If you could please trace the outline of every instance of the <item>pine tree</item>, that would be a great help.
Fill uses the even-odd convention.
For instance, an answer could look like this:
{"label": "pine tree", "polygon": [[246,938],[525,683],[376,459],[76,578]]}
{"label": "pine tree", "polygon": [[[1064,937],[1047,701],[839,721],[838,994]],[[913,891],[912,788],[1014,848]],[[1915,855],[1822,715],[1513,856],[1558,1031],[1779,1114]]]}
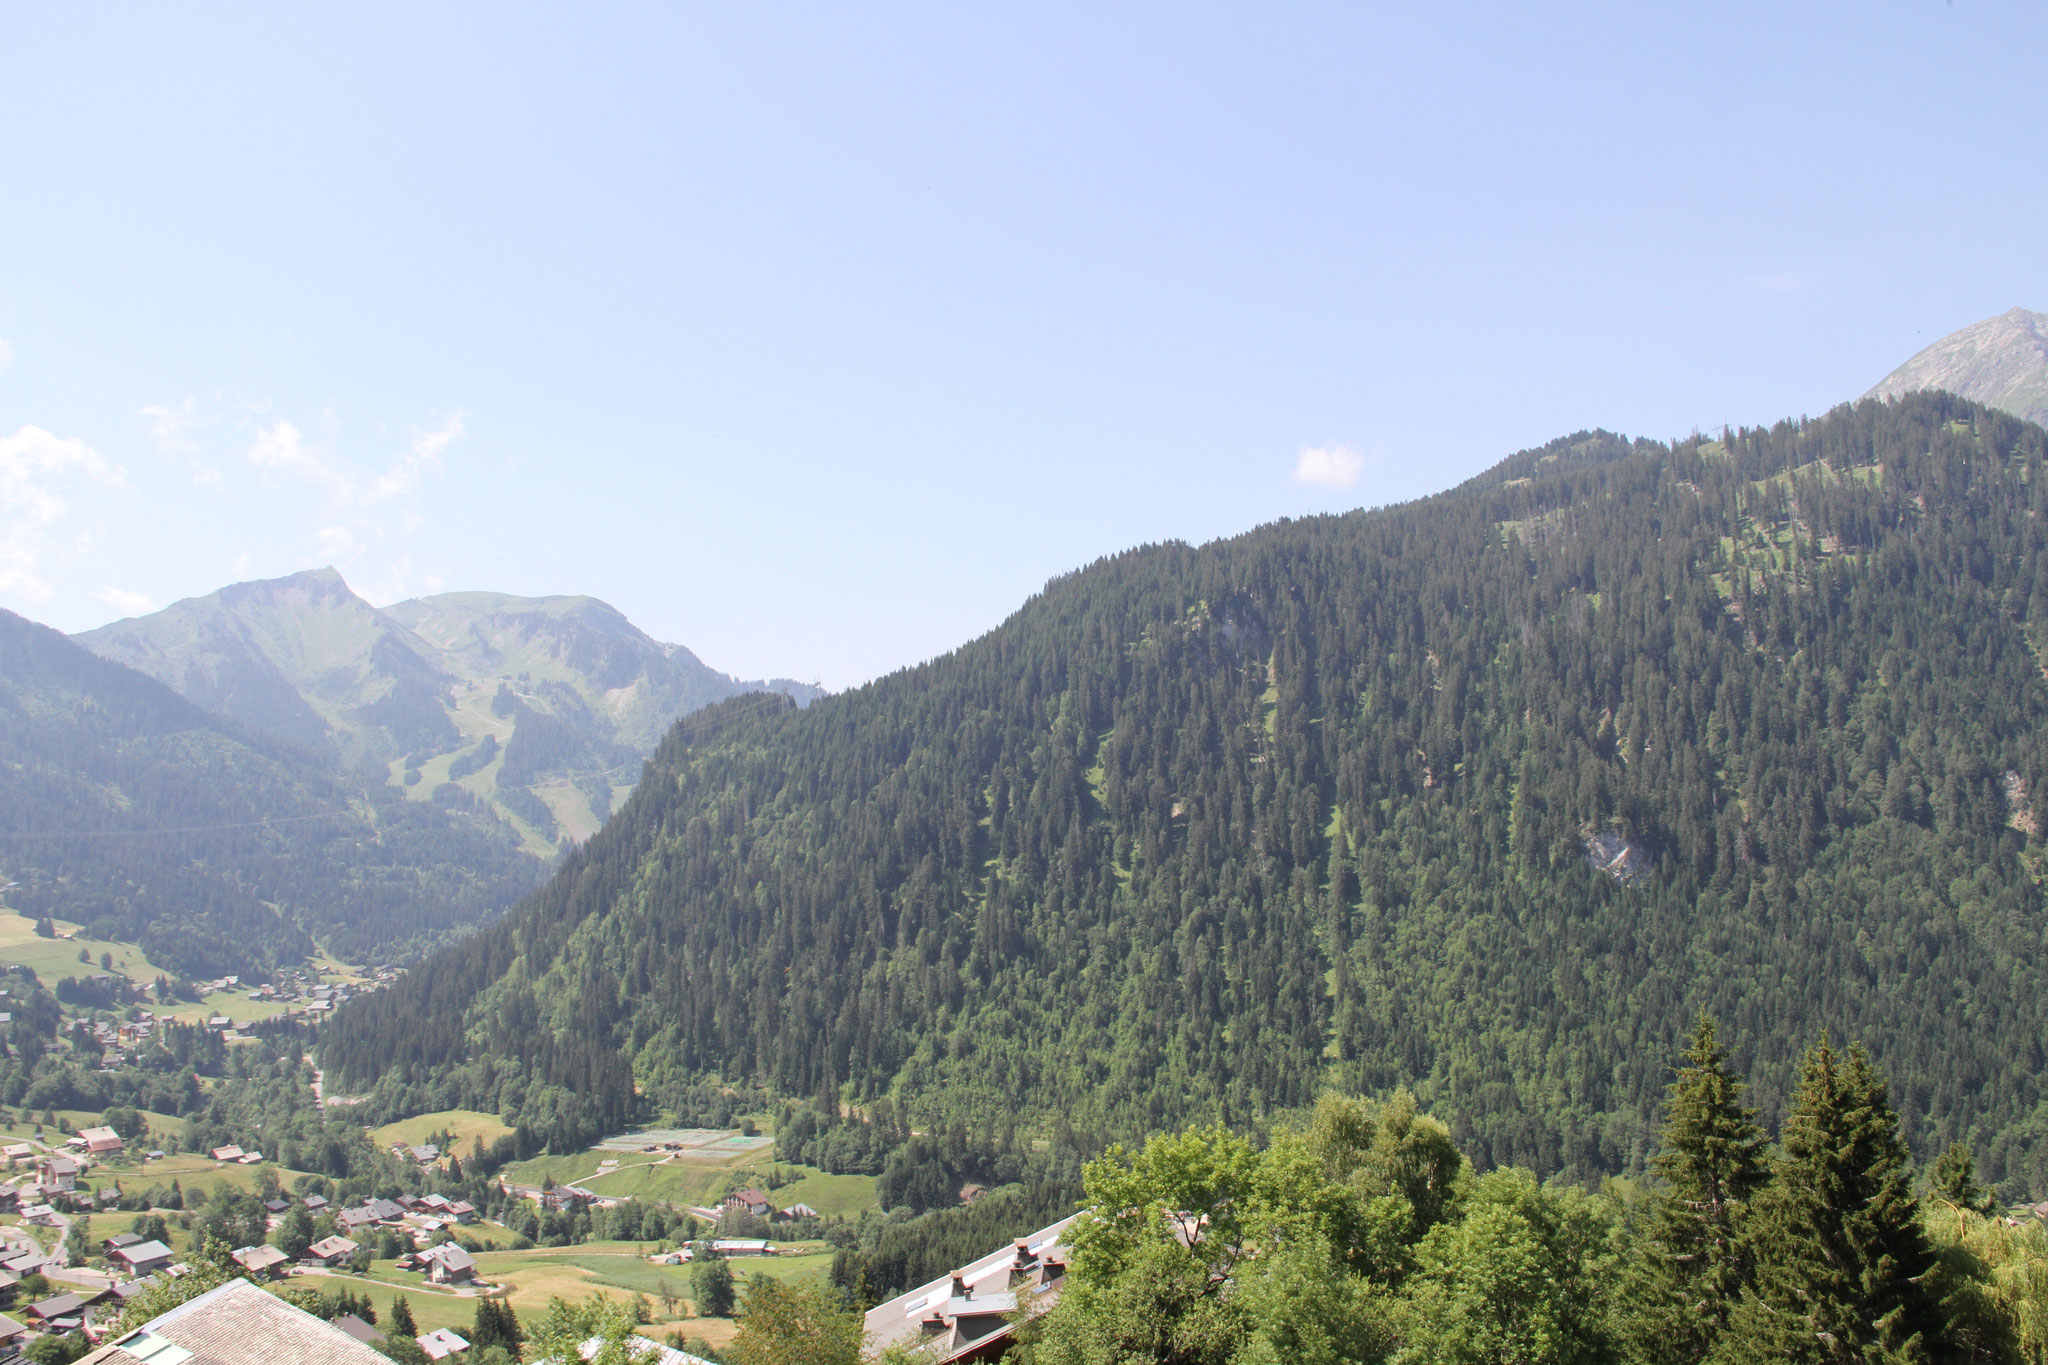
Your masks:
{"label": "pine tree", "polygon": [[1956,1140],[1937,1159],[1930,1175],[1928,1194],[1930,1199],[1946,1205],[1959,1212],[1964,1210],[1989,1215],[1996,1204],[1990,1193],[1975,1180],[1974,1159],[1968,1144]]}
{"label": "pine tree", "polygon": [[1698,1362],[1706,1359],[1751,1273],[1740,1229],[1752,1197],[1768,1180],[1764,1134],[1740,1099],[1744,1083],[1729,1071],[1712,1019],[1701,1013],[1676,1080],[1670,1086],[1662,1149],[1653,1164],[1660,1181],[1648,1242],[1628,1289],[1628,1334],[1635,1357],[1647,1362]]}
{"label": "pine tree", "polygon": [[405,1295],[394,1296],[390,1316],[390,1325],[392,1333],[408,1338],[416,1338],[419,1334]]}
{"label": "pine tree", "polygon": [[1906,1150],[1884,1083],[1859,1044],[1843,1062],[1824,1037],[1805,1059],[1801,1086],[1782,1136],[1782,1149],[1772,1184],[1759,1196],[1743,1241],[1755,1261],[1755,1282],[1738,1303],[1712,1359],[1732,1365],[1850,1361],[1907,1365],[1948,1359],[1945,1325],[1934,1279],[1935,1256],[1919,1223]]}

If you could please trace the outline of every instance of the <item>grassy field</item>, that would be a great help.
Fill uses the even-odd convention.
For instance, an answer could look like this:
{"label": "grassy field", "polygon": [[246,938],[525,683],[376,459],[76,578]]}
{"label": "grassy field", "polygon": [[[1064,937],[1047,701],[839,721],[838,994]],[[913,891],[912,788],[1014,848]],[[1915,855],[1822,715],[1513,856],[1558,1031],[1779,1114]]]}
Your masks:
{"label": "grassy field", "polygon": [[441,1132],[453,1133],[455,1155],[466,1158],[474,1140],[480,1138],[487,1147],[499,1137],[510,1135],[513,1129],[501,1121],[498,1116],[469,1110],[448,1110],[424,1114],[375,1129],[370,1134],[372,1142],[381,1150],[400,1143],[410,1146],[424,1143],[430,1135]]}
{"label": "grassy field", "polygon": [[[878,1206],[873,1177],[850,1175],[828,1175],[816,1169],[773,1162],[770,1152],[737,1153],[722,1160],[691,1159],[663,1160],[660,1154],[607,1151],[595,1148],[564,1156],[547,1155],[507,1166],[503,1175],[514,1182],[538,1185],[551,1178],[558,1184],[577,1184],[602,1194],[698,1206],[710,1204],[730,1190],[751,1185],[769,1189],[779,1207],[804,1202],[825,1215],[850,1217]],[[771,1173],[778,1171],[797,1176],[793,1183],[770,1186]]]}
{"label": "grassy field", "polygon": [[859,1175],[831,1175],[802,1166],[789,1169],[807,1172],[801,1179],[771,1191],[776,1203],[780,1208],[803,1202],[824,1215],[834,1217],[853,1217],[863,1212],[879,1208],[875,1177]]}
{"label": "grassy field", "polygon": [[[484,1252],[477,1257],[482,1278],[507,1287],[507,1299],[522,1319],[542,1313],[553,1296],[577,1301],[595,1293],[646,1294],[656,1319],[646,1334],[665,1340],[675,1328],[717,1346],[730,1339],[734,1328],[730,1320],[669,1316],[661,1302],[664,1289],[687,1305],[690,1283],[688,1266],[653,1265],[644,1259],[644,1248],[634,1243],[609,1242],[515,1252]],[[402,1292],[421,1331],[447,1326],[463,1333],[474,1321],[477,1298],[434,1289],[419,1275],[396,1270],[393,1261],[378,1261],[371,1268],[368,1284],[355,1276],[301,1277],[296,1283],[325,1289],[342,1284],[371,1293],[382,1321],[387,1318],[390,1299]],[[832,1260],[828,1252],[733,1261],[734,1277],[742,1283],[756,1273],[786,1280],[823,1280]]]}

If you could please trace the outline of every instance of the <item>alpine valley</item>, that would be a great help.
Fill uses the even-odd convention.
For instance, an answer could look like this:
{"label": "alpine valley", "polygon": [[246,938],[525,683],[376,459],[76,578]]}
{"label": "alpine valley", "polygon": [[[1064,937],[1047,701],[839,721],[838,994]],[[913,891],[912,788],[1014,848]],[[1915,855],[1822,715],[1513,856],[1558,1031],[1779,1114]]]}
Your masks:
{"label": "alpine valley", "polygon": [[324,949],[351,963],[407,960],[492,918],[534,888],[563,847],[589,836],[638,777],[641,763],[672,719],[707,703],[771,690],[809,701],[819,690],[796,682],[747,683],[709,669],[685,648],[653,642],[608,605],[587,597],[525,598],[462,592],[374,609],[330,569],[244,584],[69,639],[11,614],[0,614],[0,803],[8,812],[0,869],[6,904],[28,917],[70,922],[91,939],[139,944],[149,965],[175,981],[227,974],[263,979]]}
{"label": "alpine valley", "polygon": [[321,1043],[330,1078],[371,1094],[372,1112],[501,1111],[525,1150],[568,1151],[640,1118],[695,1122],[721,1094],[814,1098],[813,1129],[882,1114],[905,1131],[1040,1135],[1058,1150],[1205,1120],[1253,1129],[1301,1111],[1321,1093],[1411,1090],[1475,1162],[1585,1177],[1644,1168],[1677,1044],[1698,1011],[1711,1011],[1767,1122],[1787,1112],[1803,1048],[1824,1031],[1869,1045],[1917,1152],[1968,1139],[1986,1176],[2013,1197],[2048,1191],[2048,961],[2043,954],[2048,682],[2048,432],[1950,393],[1916,392],[1795,421],[1664,443],[1586,431],[1519,454],[1451,491],[1402,506],[1280,523],[1204,546],[1148,545],[1053,581],[998,629],[944,657],[802,708],[725,700],[675,724],[620,810],[521,908],[341,1012]]}

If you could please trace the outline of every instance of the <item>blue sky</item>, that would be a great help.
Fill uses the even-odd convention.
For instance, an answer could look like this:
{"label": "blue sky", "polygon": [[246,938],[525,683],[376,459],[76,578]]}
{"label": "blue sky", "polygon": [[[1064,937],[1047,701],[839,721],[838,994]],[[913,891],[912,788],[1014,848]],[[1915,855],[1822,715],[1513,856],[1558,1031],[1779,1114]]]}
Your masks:
{"label": "blue sky", "polygon": [[15,7],[0,23],[7,56],[0,181],[0,605],[72,631],[240,580],[332,562],[373,602],[452,588],[594,593],[720,668],[852,684],[950,648],[995,625],[1050,576],[1143,541],[1215,538],[1282,516],[1393,502],[1443,488],[1517,449],[1589,425],[1658,436],[1826,410],[1942,333],[2018,304],[2048,310],[2046,6],[1942,4],[1774,7],[940,6]]}

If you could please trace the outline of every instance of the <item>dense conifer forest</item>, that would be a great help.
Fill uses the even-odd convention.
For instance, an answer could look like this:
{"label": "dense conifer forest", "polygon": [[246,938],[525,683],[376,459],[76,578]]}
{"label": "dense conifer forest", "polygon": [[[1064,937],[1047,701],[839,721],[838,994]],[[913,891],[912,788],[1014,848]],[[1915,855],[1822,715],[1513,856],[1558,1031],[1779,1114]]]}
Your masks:
{"label": "dense conifer forest", "polygon": [[93,936],[137,942],[159,967],[190,979],[231,972],[258,980],[277,967],[301,963],[319,942],[358,962],[428,947],[518,899],[540,871],[493,820],[444,803],[408,802],[395,790],[358,785],[320,758],[201,710],[146,675],[97,657],[54,631],[0,611],[0,885],[12,910],[80,922]]}
{"label": "dense conifer forest", "polygon": [[1582,1178],[1647,1168],[1672,1054],[1700,1010],[1722,1019],[1765,1125],[1786,1121],[1807,1044],[1824,1029],[1866,1042],[1916,1152],[1968,1143],[1980,1176],[2010,1195],[2048,1193],[2042,1060],[2048,1034],[2040,829],[2048,706],[2048,433],[1948,395],[1926,394],[1666,445],[1589,432],[1526,451],[1446,494],[1393,508],[1276,524],[1224,542],[1144,547],[1053,581],[999,629],[949,655],[804,709],[738,698],[678,722],[627,804],[519,912],[426,962],[397,989],[348,1005],[322,1045],[331,1078],[376,1092],[378,1109],[502,1108],[532,1143],[571,1146],[646,1109],[679,1109],[710,1080],[819,1099],[821,1112],[888,1097],[905,1122],[1020,1126],[1077,1145],[1213,1120],[1244,1131],[1304,1109],[1321,1093],[1412,1091],[1481,1170],[1510,1164]]}

